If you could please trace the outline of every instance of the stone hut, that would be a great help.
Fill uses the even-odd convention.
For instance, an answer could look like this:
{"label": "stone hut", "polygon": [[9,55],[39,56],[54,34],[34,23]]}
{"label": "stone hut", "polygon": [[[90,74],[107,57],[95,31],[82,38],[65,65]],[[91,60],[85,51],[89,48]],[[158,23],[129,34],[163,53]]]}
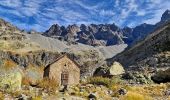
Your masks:
{"label": "stone hut", "polygon": [[80,69],[78,64],[67,56],[68,55],[64,55],[60,57],[56,60],[56,61],[49,65],[44,69],[44,77],[47,77],[52,80],[57,82],[60,86],[71,85],[79,84],[80,76]]}

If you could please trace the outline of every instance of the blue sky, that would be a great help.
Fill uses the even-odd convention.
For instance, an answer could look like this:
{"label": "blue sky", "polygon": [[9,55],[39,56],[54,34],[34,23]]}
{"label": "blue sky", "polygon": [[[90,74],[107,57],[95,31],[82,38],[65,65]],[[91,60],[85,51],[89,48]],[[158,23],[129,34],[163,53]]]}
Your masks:
{"label": "blue sky", "polygon": [[57,23],[61,25],[76,24],[90,24],[92,23],[97,24],[104,23],[102,24],[109,23],[114,23],[121,27],[128,26],[133,27],[142,23],[148,23],[153,24],[159,21],[163,12],[167,9],[170,9],[170,0],[0,0],[0,17],[8,21],[17,26],[21,29],[29,30],[32,29],[39,31],[44,31],[48,29],[52,24],[56,24]]}

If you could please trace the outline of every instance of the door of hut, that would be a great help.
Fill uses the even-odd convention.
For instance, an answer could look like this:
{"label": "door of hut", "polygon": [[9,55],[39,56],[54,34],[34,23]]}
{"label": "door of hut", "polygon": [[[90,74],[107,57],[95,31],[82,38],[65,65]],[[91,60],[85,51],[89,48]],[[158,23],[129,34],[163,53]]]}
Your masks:
{"label": "door of hut", "polygon": [[68,85],[69,74],[68,71],[63,71],[61,74],[61,85],[65,86]]}

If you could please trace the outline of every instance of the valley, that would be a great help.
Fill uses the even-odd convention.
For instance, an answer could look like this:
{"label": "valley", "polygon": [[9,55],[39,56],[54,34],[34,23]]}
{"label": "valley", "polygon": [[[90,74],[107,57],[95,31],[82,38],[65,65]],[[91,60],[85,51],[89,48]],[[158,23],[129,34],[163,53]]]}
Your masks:
{"label": "valley", "polygon": [[93,24],[87,25],[81,24],[80,26],[76,25],[60,26],[57,24],[52,25],[47,31],[44,32],[28,31],[21,30],[3,19],[0,19],[0,100],[169,100],[170,98],[170,23],[170,11],[166,10],[163,14],[161,20],[154,25],[147,24],[145,23],[133,28],[128,27],[120,28],[114,24]]}

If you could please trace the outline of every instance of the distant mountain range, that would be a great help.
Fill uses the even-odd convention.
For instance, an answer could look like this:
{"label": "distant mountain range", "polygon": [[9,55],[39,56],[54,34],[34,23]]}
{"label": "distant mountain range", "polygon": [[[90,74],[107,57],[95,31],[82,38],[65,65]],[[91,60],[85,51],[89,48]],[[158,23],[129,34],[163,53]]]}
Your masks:
{"label": "distant mountain range", "polygon": [[95,24],[85,25],[83,24],[79,26],[75,25],[70,25],[66,27],[62,26],[60,26],[57,24],[52,25],[47,31],[43,33],[43,35],[49,37],[56,38],[62,41],[66,41],[70,44],[82,43],[85,44],[95,46],[99,46],[103,45],[106,46],[122,44],[126,43],[127,44],[132,45],[141,40],[145,37],[150,33],[154,31],[156,28],[169,21],[170,19],[170,10],[166,10],[163,14],[160,21],[154,25],[145,23],[135,27],[134,28],[126,27],[122,29],[116,25],[114,24],[98,24],[100,25]]}

